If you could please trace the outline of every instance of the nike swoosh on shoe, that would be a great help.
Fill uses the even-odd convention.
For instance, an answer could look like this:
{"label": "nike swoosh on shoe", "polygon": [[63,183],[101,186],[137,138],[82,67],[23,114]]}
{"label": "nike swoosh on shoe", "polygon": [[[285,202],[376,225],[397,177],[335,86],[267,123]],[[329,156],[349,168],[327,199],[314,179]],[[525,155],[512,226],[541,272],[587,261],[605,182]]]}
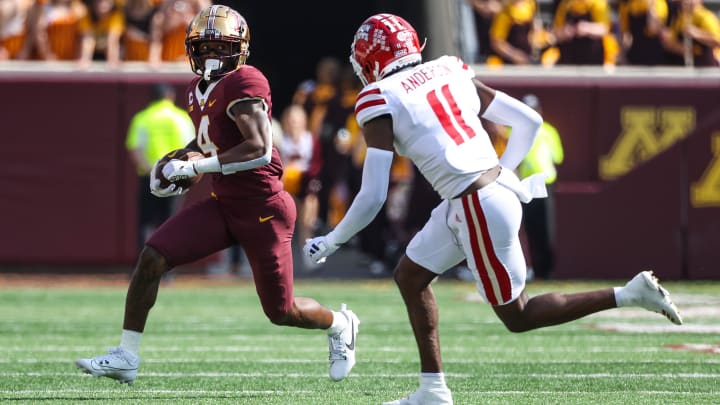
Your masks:
{"label": "nike swoosh on shoe", "polygon": [[348,349],[350,350],[354,350],[355,348],[355,337],[354,326],[354,322],[351,322],[351,336],[352,338],[350,344],[345,344]]}

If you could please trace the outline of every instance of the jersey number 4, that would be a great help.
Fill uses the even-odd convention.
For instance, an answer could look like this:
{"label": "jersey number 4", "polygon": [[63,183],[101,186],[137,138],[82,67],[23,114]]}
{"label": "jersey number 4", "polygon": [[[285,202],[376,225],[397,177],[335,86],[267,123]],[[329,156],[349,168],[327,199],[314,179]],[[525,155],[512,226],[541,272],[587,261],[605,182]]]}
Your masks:
{"label": "jersey number 4", "polygon": [[209,129],[210,121],[209,116],[206,114],[201,117],[199,125],[198,124],[197,138],[196,140],[197,144],[201,150],[206,156],[209,154],[212,156],[217,156],[217,147],[210,138],[209,133]]}
{"label": "jersey number 4", "polygon": [[435,89],[429,92],[426,97],[432,109],[445,131],[454,141],[458,145],[475,136],[475,131],[466,123],[461,114],[461,111],[447,84],[441,88],[441,96],[444,100],[447,107],[442,103]]}

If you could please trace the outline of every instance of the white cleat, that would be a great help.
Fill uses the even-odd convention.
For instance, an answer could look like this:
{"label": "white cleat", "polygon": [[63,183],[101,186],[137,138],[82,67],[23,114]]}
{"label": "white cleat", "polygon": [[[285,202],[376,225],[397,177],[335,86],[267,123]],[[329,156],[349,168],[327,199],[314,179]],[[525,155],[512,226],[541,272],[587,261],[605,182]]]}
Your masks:
{"label": "white cleat", "polygon": [[671,300],[669,292],[661,286],[658,280],[654,275],[652,271],[644,271],[638,274],[623,287],[629,305],[639,306],[650,311],[656,312],[664,315],[673,323],[679,325],[683,323],[682,319],[676,306]]}
{"label": "white cleat", "polygon": [[139,357],[119,347],[111,349],[108,354],[88,359],[78,359],[75,363],[84,373],[89,374],[95,377],[106,377],[117,380],[121,383],[126,383],[132,385],[137,376],[137,371],[140,361]]}
{"label": "white cleat", "polygon": [[421,388],[416,391],[407,397],[397,400],[383,403],[382,405],[453,405],[453,401],[451,391],[446,387],[436,387],[425,389]]}
{"label": "white cleat", "polygon": [[355,355],[355,344],[360,322],[357,316],[351,310],[347,310],[346,305],[342,304],[340,312],[348,318],[348,326],[340,332],[328,336],[329,346],[329,364],[330,362],[329,375],[333,381],[339,381],[345,378],[349,374],[356,362]]}

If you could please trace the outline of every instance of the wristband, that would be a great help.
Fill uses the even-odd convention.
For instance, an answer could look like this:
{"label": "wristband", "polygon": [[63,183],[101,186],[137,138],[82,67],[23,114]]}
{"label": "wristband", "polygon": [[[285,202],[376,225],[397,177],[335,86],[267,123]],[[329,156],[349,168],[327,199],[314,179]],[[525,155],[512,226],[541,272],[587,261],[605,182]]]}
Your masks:
{"label": "wristband", "polygon": [[213,156],[206,158],[200,159],[194,162],[193,163],[193,168],[197,174],[203,173],[220,172],[221,170],[221,165],[217,156]]}

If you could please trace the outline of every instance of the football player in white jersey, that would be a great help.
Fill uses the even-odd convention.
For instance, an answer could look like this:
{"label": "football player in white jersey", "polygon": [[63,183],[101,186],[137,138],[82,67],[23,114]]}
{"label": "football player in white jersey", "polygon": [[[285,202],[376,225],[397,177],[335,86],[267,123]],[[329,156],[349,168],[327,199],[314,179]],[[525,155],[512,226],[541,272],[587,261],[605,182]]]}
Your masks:
{"label": "football player in white jersey", "polygon": [[[641,272],[624,286],[573,294],[549,293],[530,298],[525,291],[526,266],[518,235],[522,214],[520,203],[545,196],[544,175],[535,175],[520,181],[513,171],[529,151],[542,120],[540,115],[520,101],[487,86],[477,79],[472,69],[456,57],[445,56],[423,63],[420,43],[415,29],[403,18],[390,14],[378,14],[367,19],[355,33],[350,59],[356,73],[365,86],[358,95],[355,110],[368,147],[363,169],[361,188],[344,217],[328,235],[307,240],[303,251],[313,260],[321,262],[355,234],[369,224],[386,200],[393,152],[409,157],[443,199],[421,231],[414,236],[395,269],[394,277],[404,300],[419,349],[421,365],[420,388],[409,396],[388,404],[452,404],[452,395],[445,382],[440,355],[437,305],[430,284],[436,277],[465,259],[475,278],[478,291],[510,331],[521,332],[574,320],[595,312],[621,306],[633,305],[664,314],[672,322],[680,325],[682,321],[666,290],[661,287],[650,271]],[[513,127],[506,150],[499,159],[479,118]]]}

